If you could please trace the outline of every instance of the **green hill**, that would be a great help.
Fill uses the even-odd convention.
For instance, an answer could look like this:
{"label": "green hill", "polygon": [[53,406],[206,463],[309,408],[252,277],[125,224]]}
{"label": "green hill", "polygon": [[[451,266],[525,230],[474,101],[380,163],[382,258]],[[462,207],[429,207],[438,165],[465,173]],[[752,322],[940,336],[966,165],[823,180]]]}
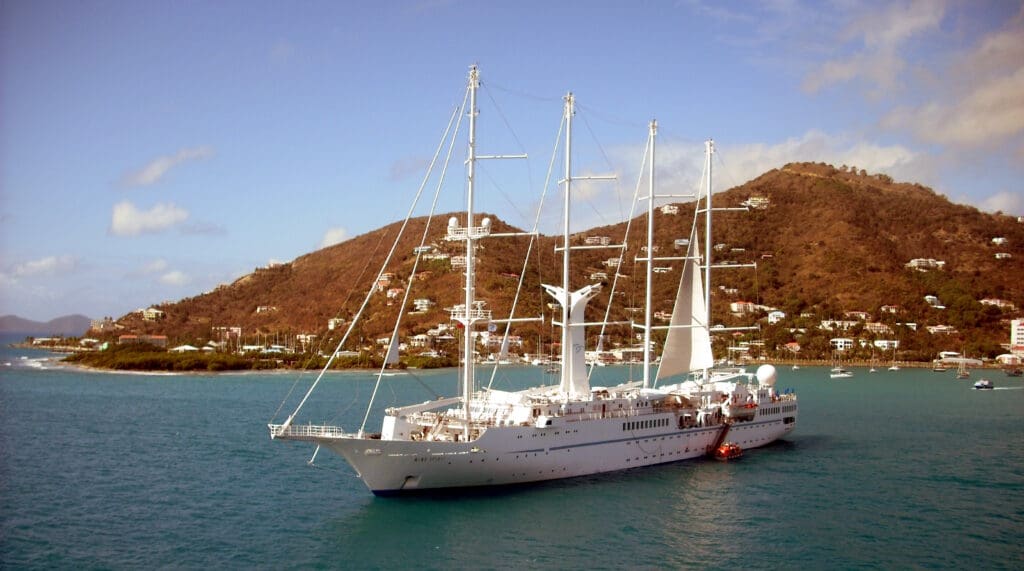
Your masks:
{"label": "green hill", "polygon": [[[1024,302],[1024,226],[1016,218],[956,204],[918,184],[896,183],[887,177],[821,164],[789,164],[715,196],[716,207],[735,207],[755,196],[767,205],[747,212],[726,211],[715,215],[715,262],[757,263],[757,269],[716,270],[713,306],[714,322],[729,325],[760,320],[762,331],[738,339],[717,339],[716,355],[736,341],[764,341],[764,350],[774,357],[789,340],[801,343],[803,357],[827,357],[829,337],[900,339],[902,358],[929,359],[938,350],[965,350],[972,355],[994,356],[1008,340],[1009,320],[1022,312],[980,303],[982,299],[1000,299],[1020,309]],[[166,334],[173,342],[198,344],[224,337],[221,327],[240,328],[244,342],[282,342],[304,332],[316,334],[322,343],[338,336],[327,328],[329,318],[352,319],[401,226],[396,223],[298,258],[290,263],[261,269],[206,294],[159,306],[166,317],[151,322],[134,313],[118,319],[118,333]],[[478,299],[486,299],[496,318],[508,315],[528,241],[527,237],[484,239],[478,251]],[[370,345],[391,330],[403,294],[389,300],[387,289],[410,287],[409,276],[426,219],[412,220],[388,269],[396,278],[372,298],[349,349]],[[452,269],[450,259],[422,260],[409,299],[429,299],[435,306],[426,312],[406,315],[402,335],[416,335],[449,320],[446,310],[462,300],[462,271]],[[560,282],[560,258],[554,253],[557,237],[541,237],[526,269],[526,296],[517,310],[517,316],[551,315],[538,284]],[[640,254],[647,217],[634,219],[619,286],[622,298],[610,319],[623,320],[635,315],[624,308],[642,306],[643,264],[632,261]],[[681,256],[673,241],[688,236],[693,204],[680,206],[678,215],[656,213],[656,256]],[[591,275],[614,272],[601,262],[617,255],[617,249],[578,251],[572,270],[574,285],[604,281]],[[655,276],[654,311],[670,311],[682,262],[665,260],[654,265],[671,269]],[[867,312],[870,321],[886,323],[893,333],[870,333],[861,322],[845,333],[818,330],[821,319],[843,320],[852,311]],[[462,256],[459,245],[442,240],[448,214],[435,218],[428,233],[433,255]],[[741,300],[783,311],[787,318],[769,327],[763,310],[741,318],[729,315],[729,303]],[[541,339],[550,340],[550,325],[524,324],[515,328],[530,352]],[[587,236],[607,236],[614,245],[622,240],[626,224],[594,228],[573,238],[580,245]],[[609,288],[590,304],[589,321],[603,318]],[[943,268],[923,271],[906,268],[912,259],[943,260]],[[632,344],[630,328],[621,325],[611,330],[615,344]],[[957,334],[930,334],[924,328],[937,325],[955,327]],[[495,233],[518,231],[493,216]],[[924,299],[935,295],[946,309],[936,309]],[[883,305],[896,307],[895,314],[883,311]],[[916,323],[916,330],[898,324]]]}

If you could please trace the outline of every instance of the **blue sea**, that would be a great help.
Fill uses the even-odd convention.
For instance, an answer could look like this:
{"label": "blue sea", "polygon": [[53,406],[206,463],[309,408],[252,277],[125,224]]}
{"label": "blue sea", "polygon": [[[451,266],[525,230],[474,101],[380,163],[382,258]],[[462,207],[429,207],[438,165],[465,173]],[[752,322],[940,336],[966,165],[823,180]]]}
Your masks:
{"label": "blue sea", "polygon": [[[266,428],[287,395],[293,404],[313,378],[297,374],[142,375],[87,372],[58,365],[53,354],[4,346],[0,354],[0,568],[131,569],[161,567],[218,569],[227,568],[458,569],[561,568],[568,569],[761,568],[784,569],[1024,569],[1024,381],[995,372],[980,373],[996,382],[997,391],[973,391],[970,383],[926,370],[869,373],[857,368],[853,380],[830,380],[824,368],[780,369],[779,388],[793,387],[802,399],[798,429],[782,442],[749,452],[735,462],[693,461],[499,491],[412,498],[375,498],[343,462],[324,451],[310,467],[311,446],[269,440]],[[372,387],[371,376],[360,373],[329,374],[309,404],[309,421],[332,421],[357,429]],[[456,385],[452,370],[386,377],[370,425],[376,430],[382,406],[433,399],[432,391],[451,393]],[[540,384],[544,374],[537,368],[515,368],[499,375],[494,386],[510,388]],[[606,379],[629,371],[611,366],[598,371]]]}

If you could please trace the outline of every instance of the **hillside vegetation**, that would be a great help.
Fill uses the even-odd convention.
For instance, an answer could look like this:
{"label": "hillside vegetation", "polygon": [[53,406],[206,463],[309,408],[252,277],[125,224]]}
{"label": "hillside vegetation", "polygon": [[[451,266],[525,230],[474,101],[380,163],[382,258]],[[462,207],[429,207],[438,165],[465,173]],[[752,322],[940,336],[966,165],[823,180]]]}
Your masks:
{"label": "hillside vegetation", "polygon": [[[716,270],[713,294],[713,322],[728,325],[759,323],[762,330],[741,337],[716,339],[716,355],[724,356],[726,346],[743,341],[764,341],[763,351],[777,357],[785,343],[799,341],[803,358],[828,356],[830,337],[900,339],[900,359],[931,359],[938,350],[963,350],[975,356],[995,356],[1009,337],[1009,319],[1021,315],[1019,310],[980,304],[981,299],[998,299],[1024,308],[1024,226],[1014,217],[955,204],[920,184],[897,183],[884,176],[821,164],[799,163],[772,170],[745,184],[714,196],[716,206],[736,207],[751,197],[767,198],[767,208],[716,213],[714,262],[758,263],[756,269]],[[329,318],[353,318],[401,225],[394,223],[344,242],[300,257],[290,263],[258,270],[214,291],[157,307],[167,316],[152,323],[133,313],[116,320],[118,329],[100,333],[109,337],[124,333],[166,334],[172,342],[199,344],[225,336],[216,327],[240,327],[245,342],[282,340],[301,333],[316,334],[318,343],[333,348],[342,330],[327,331]],[[389,334],[403,296],[388,300],[386,289],[412,287],[410,299],[427,298],[436,304],[429,311],[405,316],[402,336],[417,335],[448,321],[447,308],[461,302],[463,276],[446,260],[420,261],[417,280],[409,281],[425,219],[413,219],[388,270],[397,277],[372,299],[348,348],[358,350]],[[521,271],[528,238],[490,238],[480,242],[477,299],[486,299],[496,318],[507,316]],[[514,328],[529,353],[551,340],[549,298],[540,295],[540,283],[560,282],[560,258],[554,254],[557,237],[541,236],[526,269],[525,294],[516,316],[546,316],[546,324],[523,324]],[[641,317],[625,308],[642,306],[643,264],[632,261],[641,253],[646,214],[634,220],[619,284],[621,297],[611,315],[612,321]],[[657,256],[682,256],[673,241],[688,237],[693,204],[681,204],[678,215],[655,213]],[[618,255],[618,249],[578,251],[572,270],[574,285],[604,281],[607,286],[615,272],[601,262]],[[665,260],[654,265],[672,269],[655,275],[654,311],[671,311],[682,262]],[[893,328],[891,334],[868,333],[862,323],[847,331],[831,332],[817,329],[821,319],[843,320],[850,311],[862,311]],[[435,218],[428,233],[434,253],[461,255],[458,244],[442,240],[448,214]],[[613,244],[622,242],[626,224],[591,229],[574,237],[581,245],[586,236],[608,236]],[[755,315],[730,316],[729,303],[746,300],[762,307]],[[943,268],[922,272],[905,266],[917,257],[945,261]],[[588,321],[602,320],[610,289],[590,303]],[[629,326],[612,327],[612,344],[634,344]],[[785,312],[786,318],[770,327],[764,318],[767,306]],[[928,334],[926,326],[951,325],[957,334]],[[517,231],[493,215],[495,233]],[[935,295],[946,309],[936,309],[924,299]],[[590,279],[597,272],[606,272],[609,280]],[[896,313],[882,312],[882,306],[896,306]],[[900,324],[916,323],[916,331]]]}

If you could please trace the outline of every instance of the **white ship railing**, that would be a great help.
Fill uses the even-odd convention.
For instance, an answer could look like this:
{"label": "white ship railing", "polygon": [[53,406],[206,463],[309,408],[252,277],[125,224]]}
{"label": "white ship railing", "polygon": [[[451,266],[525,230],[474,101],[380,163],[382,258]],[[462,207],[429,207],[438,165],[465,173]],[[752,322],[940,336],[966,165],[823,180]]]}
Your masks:
{"label": "white ship railing", "polygon": [[492,310],[474,309],[467,310],[463,307],[456,307],[449,310],[450,314],[452,320],[461,321],[471,320],[475,321],[486,320],[491,320]]}
{"label": "white ship railing", "polygon": [[357,438],[357,434],[345,432],[341,427],[328,425],[314,425],[310,424],[302,425],[297,425],[267,424],[272,438],[295,439],[330,438]]}
{"label": "white ship railing", "polygon": [[448,227],[445,239],[447,241],[462,241],[468,238],[477,239],[489,236],[490,234],[490,226],[481,226],[477,227],[466,228],[454,227]]}

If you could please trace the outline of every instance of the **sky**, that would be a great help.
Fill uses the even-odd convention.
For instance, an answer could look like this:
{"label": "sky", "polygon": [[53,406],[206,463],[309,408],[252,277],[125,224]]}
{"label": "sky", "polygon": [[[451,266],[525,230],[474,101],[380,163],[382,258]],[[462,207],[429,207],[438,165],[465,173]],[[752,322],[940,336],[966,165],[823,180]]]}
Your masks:
{"label": "sky", "polygon": [[[198,1],[0,0],[0,312],[43,321],[69,313],[115,317],[152,304],[197,295],[273,262],[283,262],[404,218],[451,116],[463,99],[470,64],[480,65],[479,153],[529,155],[529,159],[482,162],[478,207],[522,228],[532,226],[557,137],[564,95],[571,90],[577,100],[573,160],[576,174],[616,174],[615,182],[579,184],[574,230],[618,222],[628,215],[651,119],[658,121],[655,179],[660,192],[691,192],[700,176],[704,139],[715,139],[715,190],[725,190],[792,161],[824,161],[925,184],[957,203],[1021,216],[1024,209],[1024,6],[1013,0],[655,1],[639,2],[577,1]],[[458,148],[448,169],[454,198],[438,203],[441,213],[462,207],[464,147]],[[540,229],[554,232],[554,218],[545,214]]]}

